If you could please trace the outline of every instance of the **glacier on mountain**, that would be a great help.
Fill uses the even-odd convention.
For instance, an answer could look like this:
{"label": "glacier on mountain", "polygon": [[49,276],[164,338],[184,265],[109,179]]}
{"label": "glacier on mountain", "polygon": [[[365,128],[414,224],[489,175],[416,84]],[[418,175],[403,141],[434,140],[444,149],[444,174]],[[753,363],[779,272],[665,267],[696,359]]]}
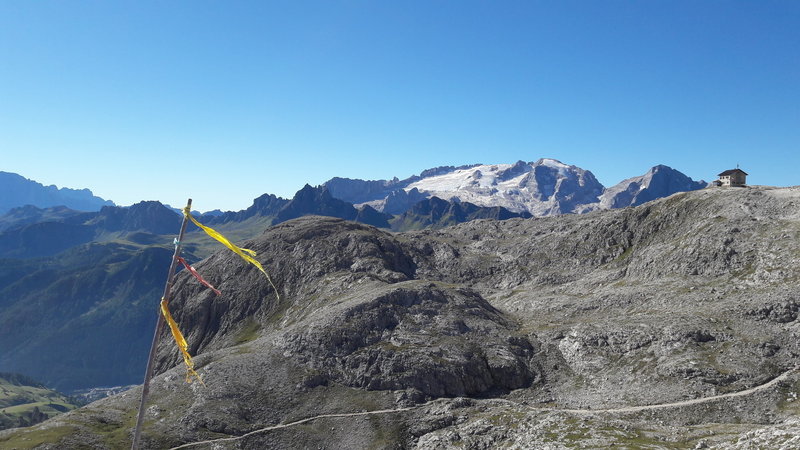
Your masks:
{"label": "glacier on mountain", "polygon": [[678,171],[663,165],[655,166],[644,175],[627,179],[612,187],[606,189],[590,171],[550,158],[542,158],[534,162],[519,161],[513,164],[477,164],[457,167],[449,166],[434,168],[403,180],[398,179],[370,181],[335,178],[325,184],[333,196],[362,207],[368,205],[380,211],[392,214],[401,214],[420,201],[434,197],[456,202],[466,202],[485,207],[500,206],[517,213],[525,212],[537,216],[588,212],[594,210],[633,206],[678,192],[699,189],[707,185],[704,181],[697,182]]}
{"label": "glacier on mountain", "polygon": [[456,170],[446,174],[425,178],[410,184],[406,189],[416,189],[447,200],[467,202],[486,207],[501,206],[515,212],[528,212],[536,216],[570,213],[578,206],[597,199],[603,192],[603,187],[590,172],[574,166],[567,165],[553,159],[541,159],[532,163],[520,161],[514,164],[479,165],[468,169]]}

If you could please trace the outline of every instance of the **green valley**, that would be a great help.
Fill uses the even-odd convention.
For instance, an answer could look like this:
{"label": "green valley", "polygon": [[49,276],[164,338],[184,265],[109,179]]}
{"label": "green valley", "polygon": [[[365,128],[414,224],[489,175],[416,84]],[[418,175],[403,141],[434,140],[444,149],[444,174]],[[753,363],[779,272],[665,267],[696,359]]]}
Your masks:
{"label": "green valley", "polygon": [[67,411],[78,408],[72,401],[63,394],[47,388],[37,381],[23,375],[7,373],[0,373],[0,429],[33,425]]}

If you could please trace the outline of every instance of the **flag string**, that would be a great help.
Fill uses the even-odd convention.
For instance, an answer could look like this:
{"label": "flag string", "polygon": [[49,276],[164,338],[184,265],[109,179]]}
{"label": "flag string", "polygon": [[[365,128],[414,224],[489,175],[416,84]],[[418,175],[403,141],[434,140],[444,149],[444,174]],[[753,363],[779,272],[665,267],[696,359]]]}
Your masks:
{"label": "flag string", "polygon": [[271,278],[259,261],[254,258],[256,256],[256,252],[252,250],[238,247],[232,243],[224,236],[212,228],[202,224],[191,215],[189,205],[183,211],[184,216],[191,221],[208,235],[221,243],[238,255],[247,262],[258,268],[266,277],[275,292],[276,298],[280,301],[278,290]]}
{"label": "flag string", "polygon": [[217,295],[221,295],[221,292],[212,285],[207,281],[198,273],[194,267],[188,264],[184,258],[178,256],[177,258],[180,263],[202,284],[212,290]]}

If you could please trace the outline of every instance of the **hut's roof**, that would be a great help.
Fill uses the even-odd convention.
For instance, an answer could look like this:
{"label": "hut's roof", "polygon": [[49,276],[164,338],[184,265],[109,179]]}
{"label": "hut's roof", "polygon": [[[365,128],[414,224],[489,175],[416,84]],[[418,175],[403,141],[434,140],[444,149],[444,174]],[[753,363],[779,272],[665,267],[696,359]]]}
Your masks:
{"label": "hut's roof", "polygon": [[734,169],[727,170],[717,175],[720,176],[725,176],[732,175],[736,173],[741,173],[745,175],[749,175],[747,173],[742,170],[738,168]]}

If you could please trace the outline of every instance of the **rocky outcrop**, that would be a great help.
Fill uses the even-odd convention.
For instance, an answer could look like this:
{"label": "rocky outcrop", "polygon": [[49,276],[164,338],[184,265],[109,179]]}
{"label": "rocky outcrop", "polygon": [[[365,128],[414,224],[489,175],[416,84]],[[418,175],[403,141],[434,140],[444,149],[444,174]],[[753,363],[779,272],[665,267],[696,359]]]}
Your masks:
{"label": "rocky outcrop", "polygon": [[415,188],[408,190],[401,189],[390,192],[383,200],[377,203],[385,213],[397,215],[406,212],[416,204],[425,200],[428,199],[428,195]]}
{"label": "rocky outcrop", "polygon": [[515,334],[514,327],[503,315],[473,291],[444,289],[429,283],[405,282],[364,294],[331,312],[286,334],[278,345],[286,352],[329,378],[350,386],[374,390],[408,390],[414,398],[478,395],[490,391],[505,391],[530,386],[537,376],[530,365],[535,350],[526,338]]}

